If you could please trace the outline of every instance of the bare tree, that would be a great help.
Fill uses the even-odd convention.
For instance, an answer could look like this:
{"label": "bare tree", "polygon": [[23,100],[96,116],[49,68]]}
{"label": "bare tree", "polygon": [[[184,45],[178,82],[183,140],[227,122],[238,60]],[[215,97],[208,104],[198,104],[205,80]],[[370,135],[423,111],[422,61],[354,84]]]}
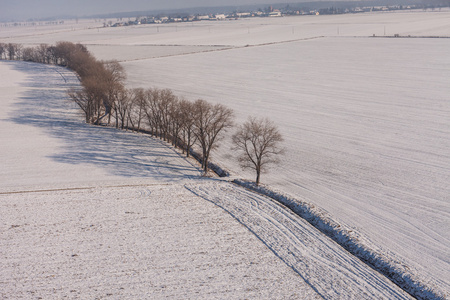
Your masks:
{"label": "bare tree", "polygon": [[36,49],[32,47],[27,47],[29,48],[24,48],[22,51],[22,60],[25,61],[38,62],[36,51]]}
{"label": "bare tree", "polygon": [[57,42],[55,48],[54,47],[54,52],[56,64],[63,66],[67,66],[69,65],[70,57],[71,54],[74,50],[75,46],[73,43],[69,42]]}
{"label": "bare tree", "polygon": [[171,137],[172,145],[176,147],[179,147],[180,138],[180,134],[183,124],[183,114],[178,97],[175,97],[175,98],[172,102],[169,108],[169,117],[170,125]]}
{"label": "bare tree", "polygon": [[105,116],[105,110],[103,105],[108,94],[108,89],[107,82],[105,79],[105,71],[102,63],[95,61],[89,68],[89,73],[82,77],[81,83],[82,89],[75,91],[70,91],[69,95],[74,102],[83,110],[86,116],[86,122],[89,123],[100,124],[101,119]]}
{"label": "bare tree", "polygon": [[[102,79],[100,80],[104,80],[106,85],[107,92],[103,105],[105,109],[105,116],[108,116],[108,124],[110,124],[111,118],[111,113],[113,109],[115,112],[116,124],[116,128],[118,128],[118,118],[119,110],[119,106],[123,113],[123,105],[124,101],[129,102],[124,100],[125,87],[126,73],[122,65],[118,61],[112,60],[114,61],[103,62],[105,73]],[[122,129],[124,125],[124,118],[122,115]],[[126,107],[127,109],[130,103],[126,103]]]}
{"label": "bare tree", "polygon": [[256,171],[256,185],[259,185],[261,172],[265,171],[266,165],[279,162],[278,156],[285,151],[279,146],[283,140],[282,136],[273,122],[266,118],[258,119],[250,117],[243,125],[239,126],[237,132],[231,137],[235,146],[233,149],[241,152],[241,154],[238,158],[240,165],[243,169],[249,168]]}
{"label": "bare tree", "polygon": [[76,72],[78,76],[82,79],[91,75],[93,71],[98,71],[98,66],[99,62],[92,56],[84,45],[80,44],[74,44],[70,42],[58,42],[54,50],[54,60],[58,61],[58,64],[67,67],[72,70]]}
{"label": "bare tree", "polygon": [[57,65],[58,63],[58,59],[56,51],[56,46],[49,46],[47,50],[47,54],[50,60],[50,63],[53,64]]}
{"label": "bare tree", "polygon": [[131,108],[131,99],[130,95],[131,91],[124,89],[122,89],[117,91],[117,101],[116,105],[118,114],[118,122],[119,120],[121,125],[121,129],[124,129],[128,122],[128,113]]}
{"label": "bare tree", "polygon": [[183,148],[183,152],[186,151],[186,156],[189,157],[191,148],[195,142],[194,129],[195,116],[194,107],[193,103],[185,99],[181,99],[179,103],[180,110],[182,122],[181,133],[183,143],[184,147]]}
{"label": "bare tree", "polygon": [[157,103],[158,108],[161,122],[160,127],[160,131],[162,134],[163,140],[165,141],[170,139],[172,121],[171,123],[171,111],[174,104],[177,100],[177,98],[170,89],[159,90],[159,100]]}
{"label": "bare tree", "polygon": [[194,134],[202,150],[202,168],[206,174],[208,170],[208,163],[211,150],[217,146],[217,142],[221,139],[221,134],[233,125],[234,114],[232,110],[220,104],[213,105],[201,99],[199,99],[193,103],[195,116],[194,121]]}
{"label": "bare tree", "polygon": [[94,94],[92,93],[87,89],[83,88],[78,90],[73,89],[69,90],[68,94],[71,99],[79,106],[84,113],[85,115],[85,122],[88,123],[92,123],[95,111],[95,103],[96,99]]}
{"label": "bare tree", "polygon": [[21,57],[21,53],[23,46],[20,44],[12,43],[8,43],[6,46],[8,53],[9,60],[19,60]]}
{"label": "bare tree", "polygon": [[0,60],[4,59],[4,56],[6,60],[6,44],[2,43],[0,43]]}
{"label": "bare tree", "polygon": [[153,136],[158,136],[160,124],[160,115],[157,104],[159,96],[159,94],[158,90],[154,89],[147,89],[145,92],[145,104],[144,109],[145,115],[147,118],[147,123]]}
{"label": "bare tree", "polygon": [[[86,92],[92,96],[94,100],[95,107],[94,112],[96,116],[92,121],[92,123],[99,125],[101,121],[108,113],[106,109],[105,104],[108,100],[108,93],[110,88],[108,78],[108,73],[105,69],[103,63],[95,60],[87,67],[81,66],[81,69],[83,69],[84,75],[80,78],[82,78],[81,83]],[[91,58],[87,58],[86,62],[89,63],[90,59]]]}
{"label": "bare tree", "polygon": [[46,44],[41,44],[36,47],[37,62],[47,64],[51,63],[50,62],[49,52],[48,50],[49,46]]}
{"label": "bare tree", "polygon": [[[141,128],[141,123],[145,113],[145,93],[144,89],[140,88],[136,88],[132,90],[132,105],[134,109],[130,109],[129,112],[129,118],[132,123],[133,129],[139,132]],[[134,115],[131,114],[134,113]]]}

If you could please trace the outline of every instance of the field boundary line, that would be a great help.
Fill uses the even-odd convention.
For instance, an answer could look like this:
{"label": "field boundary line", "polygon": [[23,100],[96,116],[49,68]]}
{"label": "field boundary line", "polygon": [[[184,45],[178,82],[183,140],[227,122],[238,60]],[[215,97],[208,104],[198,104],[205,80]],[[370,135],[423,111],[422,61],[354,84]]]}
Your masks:
{"label": "field boundary line", "polygon": [[172,183],[150,183],[148,184],[135,184],[113,185],[108,185],[102,186],[104,185],[85,187],[75,187],[61,188],[47,189],[25,190],[18,191],[0,192],[0,195],[23,194],[32,193],[53,192],[66,191],[87,190],[90,190],[100,188],[113,188],[134,187],[157,186],[166,186],[175,185]]}
{"label": "field boundary line", "polygon": [[[261,43],[252,45],[250,44],[238,46],[234,46],[230,45],[228,46],[224,45],[223,48],[220,45],[184,45],[182,46],[194,46],[201,47],[199,46],[210,47],[221,47],[220,49],[212,49],[196,52],[185,53],[164,55],[154,57],[125,60],[121,60],[118,62],[129,62],[149,60],[156,59],[172,57],[192,55],[205,53],[225,51],[232,50],[248,48],[255,47],[259,47],[275,45],[303,41],[313,40],[315,39],[326,38],[326,36],[314,36],[316,37],[311,37],[289,40],[274,42]],[[168,45],[147,45],[150,46],[157,46],[178,47],[182,45]]]}

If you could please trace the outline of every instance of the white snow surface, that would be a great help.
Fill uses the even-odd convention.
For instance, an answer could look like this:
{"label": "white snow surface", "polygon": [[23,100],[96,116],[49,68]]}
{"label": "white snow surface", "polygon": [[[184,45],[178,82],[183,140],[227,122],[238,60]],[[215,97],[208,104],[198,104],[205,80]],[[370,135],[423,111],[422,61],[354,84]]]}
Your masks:
{"label": "white snow surface", "polygon": [[[412,273],[424,274],[424,280],[449,291],[450,267],[449,263],[450,193],[450,107],[448,78],[450,78],[450,39],[351,39],[335,37],[258,47],[250,47],[225,51],[124,63],[130,74],[130,82],[152,82],[155,86],[170,87],[189,98],[203,98],[209,101],[223,103],[235,110],[238,122],[243,122],[249,115],[270,117],[279,127],[285,138],[286,153],[280,165],[262,177],[262,181],[299,199],[321,207],[340,223],[349,225],[371,247],[410,268]],[[254,179],[254,174],[240,171],[228,140],[219,151],[213,154],[212,160],[249,179]],[[168,64],[177,66],[176,71],[166,68]]]}
{"label": "white snow surface", "polygon": [[[280,164],[262,177],[263,182],[300,200],[317,206],[345,228],[350,228],[363,244],[400,265],[424,283],[448,296],[450,292],[450,197],[450,99],[450,55],[450,14],[449,10],[433,13],[420,11],[330,16],[313,16],[168,25],[115,28],[80,28],[68,30],[31,28],[22,28],[14,33],[0,31],[1,41],[22,43],[26,46],[65,40],[84,43],[100,59],[119,59],[128,72],[130,86],[169,88],[191,100],[199,98],[224,104],[234,109],[239,123],[249,115],[270,117],[279,127],[285,138],[286,153]],[[126,178],[142,182],[153,181],[152,173],[162,172],[156,180],[182,182],[198,174],[198,169],[189,167],[182,162],[172,163],[177,154],[163,155],[167,160],[162,165],[146,154],[149,139],[105,129],[82,125],[71,129],[81,131],[82,139],[66,130],[63,137],[59,125],[38,118],[37,122],[28,122],[23,138],[42,143],[39,147],[32,146],[24,153],[47,151],[37,158],[2,148],[1,152],[11,156],[9,166],[2,174],[2,187],[7,191],[20,190],[22,186],[46,186],[46,171],[53,184],[64,187],[90,186],[85,182],[98,182],[99,186],[112,182],[122,182],[121,172],[129,172]],[[228,138],[218,152],[213,153],[212,160],[227,168],[238,177],[253,179],[253,173],[241,171],[229,149],[231,144]],[[17,127],[26,126],[19,122],[21,114],[35,114],[9,103]],[[106,136],[128,140],[111,147],[99,142]],[[33,177],[19,179],[27,168],[25,164],[34,165]],[[179,172],[159,168],[164,164],[174,164]],[[85,143],[87,133],[94,135],[96,143]],[[134,156],[123,155],[123,151],[132,145]],[[88,173],[76,171],[81,166],[93,169]],[[70,158],[79,148],[84,149],[76,159]],[[38,138],[38,134],[54,137],[48,141]],[[55,164],[51,172],[39,166]],[[24,96],[20,101],[25,106],[31,105]],[[25,76],[17,73],[17,83]],[[56,130],[49,130],[47,125],[56,126]],[[390,38],[397,33],[404,38]],[[103,150],[109,151],[105,158],[101,154]],[[149,165],[154,171],[146,173]],[[142,179],[137,173],[147,174]],[[160,142],[150,141],[163,147]]]}
{"label": "white snow surface", "polygon": [[109,128],[89,126],[82,123],[83,118],[68,100],[64,90],[77,82],[72,73],[59,67],[21,62],[2,62],[0,66],[2,111],[0,120],[1,156],[0,216],[0,295],[2,299],[53,299],[70,298],[93,299],[108,297],[123,299],[243,299],[412,299],[404,291],[351,255],[304,220],[271,199],[218,179],[201,177],[198,166],[181,156],[167,145],[143,135],[124,132]]}
{"label": "white snow surface", "polygon": [[[0,150],[2,161],[0,188],[11,191],[28,187],[35,189],[49,184],[67,186],[73,184],[77,186],[121,182],[124,177],[159,178],[165,181],[175,181],[200,175],[199,169],[186,161],[177,159],[179,155],[171,151],[167,151],[167,146],[159,141],[140,135],[132,135],[109,128],[101,128],[80,123],[81,114],[75,104],[70,102],[67,95],[68,88],[78,83],[76,76],[71,72],[61,68],[47,65],[2,61],[2,104],[4,108],[0,113],[0,118],[4,124],[0,128],[2,143]],[[107,165],[112,169],[107,172],[103,170]]]}
{"label": "white snow surface", "polygon": [[[238,123],[243,122],[249,115],[269,117],[278,125],[285,138],[286,154],[280,165],[262,178],[263,182],[296,198],[320,207],[336,221],[357,234],[362,244],[390,260],[431,287],[435,287],[445,295],[450,295],[450,197],[450,99],[450,55],[450,38],[398,38],[372,37],[373,33],[380,35],[397,33],[403,36],[450,36],[450,14],[413,13],[348,16],[325,16],[317,19],[307,18],[296,28],[296,18],[280,19],[269,25],[243,21],[239,24],[244,32],[237,33],[237,25],[232,25],[228,33],[235,38],[234,49],[124,62],[131,86],[149,86],[173,88],[177,93],[191,99],[201,98],[227,105],[235,110]],[[228,141],[212,158],[242,178],[253,179],[254,174],[240,171]],[[220,44],[216,36],[204,32],[205,44]],[[224,45],[233,42],[222,35]]]}

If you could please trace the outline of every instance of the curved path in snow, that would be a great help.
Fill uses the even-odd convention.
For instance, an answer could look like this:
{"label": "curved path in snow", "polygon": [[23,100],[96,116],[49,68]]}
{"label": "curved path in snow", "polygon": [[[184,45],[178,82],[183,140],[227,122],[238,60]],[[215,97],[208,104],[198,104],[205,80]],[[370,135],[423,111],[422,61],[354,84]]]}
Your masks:
{"label": "curved path in snow", "polygon": [[225,210],[257,236],[263,243],[291,268],[323,299],[409,299],[410,297],[383,276],[370,268],[320,232],[306,221],[271,199],[226,182],[219,181],[206,184],[189,184],[185,187],[195,194],[217,205]]}

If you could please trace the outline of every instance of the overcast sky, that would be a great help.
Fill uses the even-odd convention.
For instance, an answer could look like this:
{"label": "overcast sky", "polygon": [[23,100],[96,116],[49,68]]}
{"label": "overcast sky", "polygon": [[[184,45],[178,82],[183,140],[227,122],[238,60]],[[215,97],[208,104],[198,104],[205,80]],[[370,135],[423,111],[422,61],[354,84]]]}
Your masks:
{"label": "overcast sky", "polygon": [[65,15],[81,16],[119,12],[160,10],[163,9],[179,9],[191,7],[214,6],[228,6],[254,4],[259,4],[297,2],[304,2],[307,0],[288,1],[290,0],[0,0],[0,20],[14,20],[36,18],[41,18]]}

